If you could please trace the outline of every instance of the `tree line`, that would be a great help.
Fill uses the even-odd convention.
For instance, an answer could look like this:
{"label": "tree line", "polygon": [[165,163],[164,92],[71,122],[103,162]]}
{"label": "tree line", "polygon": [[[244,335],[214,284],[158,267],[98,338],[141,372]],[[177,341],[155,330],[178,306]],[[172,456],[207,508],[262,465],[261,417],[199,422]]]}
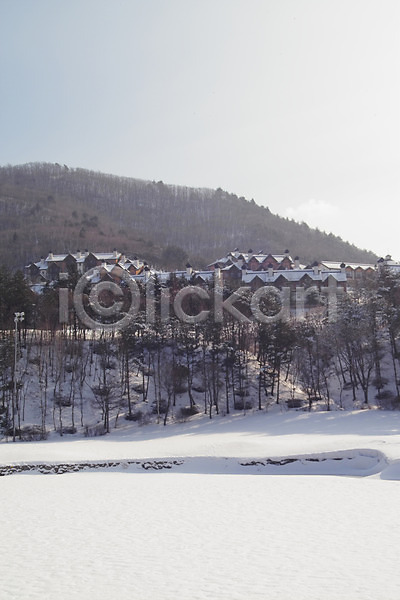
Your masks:
{"label": "tree line", "polygon": [[[350,395],[352,407],[376,405],[381,408],[400,408],[399,352],[400,314],[400,279],[384,268],[375,283],[345,295],[341,302],[336,319],[332,321],[319,311],[311,312],[303,319],[241,322],[226,313],[222,322],[216,322],[212,317],[197,323],[184,322],[175,317],[163,322],[157,309],[151,323],[143,307],[129,326],[120,331],[91,330],[83,327],[75,315],[67,325],[58,323],[58,290],[49,290],[41,296],[33,296],[20,273],[13,274],[2,268],[0,272],[0,418],[3,434],[14,438],[45,437],[51,428],[63,435],[81,430],[88,435],[109,432],[122,418],[143,423],[152,421],[165,424],[203,412],[210,418],[236,410],[265,410],[273,404],[281,404],[283,386],[286,405],[293,408],[302,406],[311,410],[315,404],[326,409],[350,407],[342,401]],[[25,311],[25,320],[19,324],[15,337],[14,311]],[[35,413],[35,428],[23,429],[28,415]],[[172,299],[184,283],[176,281],[170,290]],[[155,303],[161,303],[162,286],[156,284]],[[246,312],[248,300],[241,298],[242,308]],[[192,306],[193,314],[197,314],[199,306]]]}

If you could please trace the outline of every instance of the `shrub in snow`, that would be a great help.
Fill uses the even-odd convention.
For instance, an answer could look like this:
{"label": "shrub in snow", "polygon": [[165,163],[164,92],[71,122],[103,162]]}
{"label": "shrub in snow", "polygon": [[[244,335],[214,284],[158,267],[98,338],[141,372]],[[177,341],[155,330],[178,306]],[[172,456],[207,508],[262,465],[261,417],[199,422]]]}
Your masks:
{"label": "shrub in snow", "polygon": [[144,391],[144,386],[140,384],[132,386],[132,390],[137,393],[140,394],[142,394]]}
{"label": "shrub in snow", "polygon": [[58,395],[56,395],[54,399],[54,402],[56,406],[60,407],[71,407],[72,403],[70,398]]}
{"label": "shrub in snow", "polygon": [[182,384],[175,384],[174,389],[175,393],[177,394],[181,394],[186,393],[188,389],[186,385]]}
{"label": "shrub in snow", "polygon": [[63,429],[57,429],[58,434],[59,433],[66,434],[76,434],[77,432],[77,428],[73,426],[66,426],[61,428]]}
{"label": "shrub in snow", "polygon": [[155,414],[164,414],[167,412],[168,406],[167,402],[165,399],[161,399],[157,406],[157,402],[153,402],[152,405],[152,413]]}
{"label": "shrub in snow", "polygon": [[238,389],[233,391],[235,395],[240,397],[249,396],[249,391],[244,389]]}
{"label": "shrub in snow", "polygon": [[375,377],[372,381],[372,383],[375,387],[380,388],[384,387],[388,383],[388,379],[384,377],[380,376],[381,377]]}
{"label": "shrub in snow", "polygon": [[301,399],[293,398],[295,399],[291,399],[287,400],[286,405],[287,403],[287,408],[292,409],[300,408],[304,405],[304,401]]}
{"label": "shrub in snow", "polygon": [[144,413],[139,423],[140,426],[144,425],[148,425],[151,421],[151,416],[148,412],[144,412]]}
{"label": "shrub in snow", "polygon": [[253,408],[253,401],[248,399],[246,400],[243,398],[239,398],[241,399],[236,399],[234,403],[234,409],[237,410],[248,410]]}
{"label": "shrub in snow", "polygon": [[129,413],[125,415],[125,420],[137,422],[135,421],[141,421],[143,417],[143,412],[140,410],[138,410],[130,414]]}
{"label": "shrub in snow", "polygon": [[[47,435],[48,435],[47,431],[43,431],[42,427],[39,425],[28,425],[16,430],[16,435],[23,441],[37,441],[47,439]],[[8,437],[13,435],[12,427],[7,432]]]}
{"label": "shrub in snow", "polygon": [[29,363],[33,365],[40,365],[40,357],[38,356],[34,357],[29,359]]}
{"label": "shrub in snow", "polygon": [[192,390],[199,393],[204,393],[205,391],[205,387],[201,385],[194,385],[193,387],[192,385]]}
{"label": "shrub in snow", "polygon": [[177,419],[182,422],[183,422],[187,421],[190,417],[199,413],[200,411],[198,407],[194,405],[191,407],[181,407],[178,412],[177,415]]}
{"label": "shrub in snow", "polygon": [[91,426],[86,425],[85,428],[84,433],[85,437],[95,437],[102,436],[106,434],[106,428],[105,428],[103,423],[101,423]]}
{"label": "shrub in snow", "polygon": [[392,410],[400,408],[399,401],[399,397],[396,397],[394,393],[390,390],[383,390],[375,396],[377,401],[377,405],[384,410]]}
{"label": "shrub in snow", "polygon": [[383,390],[378,394],[376,395],[376,399],[380,400],[384,400],[393,399],[394,397],[394,393],[390,390]]}

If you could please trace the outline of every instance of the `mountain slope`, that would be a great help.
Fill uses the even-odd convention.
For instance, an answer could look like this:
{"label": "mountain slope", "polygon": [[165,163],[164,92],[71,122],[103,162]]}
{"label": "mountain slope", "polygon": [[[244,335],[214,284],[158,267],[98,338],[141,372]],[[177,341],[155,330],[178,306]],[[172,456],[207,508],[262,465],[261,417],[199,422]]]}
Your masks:
{"label": "mountain slope", "polygon": [[237,247],[244,251],[249,250],[281,253],[287,248],[306,262],[321,259],[367,262],[375,262],[376,256],[371,252],[361,250],[331,234],[327,234],[273,214],[267,208],[222,190],[198,189],[103,174],[81,169],[71,169],[64,165],[41,163],[32,163],[19,166],[0,167],[0,261],[14,268],[36,259],[52,250],[56,252],[74,251],[78,249],[109,250],[116,247],[130,255],[136,254],[152,263],[166,267],[180,266],[188,259],[196,266],[202,266]]}

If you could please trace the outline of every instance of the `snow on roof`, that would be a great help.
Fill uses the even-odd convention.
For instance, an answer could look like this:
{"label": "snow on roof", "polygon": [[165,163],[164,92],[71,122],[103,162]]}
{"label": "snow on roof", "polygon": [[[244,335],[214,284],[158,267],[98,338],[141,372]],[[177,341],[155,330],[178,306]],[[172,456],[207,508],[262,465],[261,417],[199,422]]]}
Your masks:
{"label": "snow on roof", "polygon": [[194,272],[194,276],[197,278],[200,278],[204,280],[205,281],[211,280],[213,278],[214,274],[214,272],[212,271],[201,271],[197,272]]}
{"label": "snow on roof", "polygon": [[[289,258],[292,262],[292,258],[289,255],[285,254],[271,254],[271,255],[277,262],[281,262],[284,258]],[[265,255],[268,256],[270,255]]]}
{"label": "snow on roof", "polygon": [[224,264],[230,261],[240,260],[242,259],[247,262],[254,258],[257,262],[262,263],[267,257],[271,257],[278,262],[282,262],[286,258],[293,262],[293,259],[289,255],[285,254],[277,254],[265,253],[261,252],[257,253],[235,252],[229,252],[226,256],[219,259],[211,263],[207,266],[213,266],[217,264]]}
{"label": "snow on roof", "polygon": [[158,278],[161,283],[165,283],[170,279],[171,273],[169,272],[157,272],[157,274]]}
{"label": "snow on roof", "polygon": [[242,278],[243,282],[250,283],[257,277],[262,281],[266,283],[272,283],[276,282],[278,278],[282,277],[289,282],[299,282],[307,275],[312,281],[326,281],[330,276],[339,282],[346,282],[347,280],[346,274],[339,271],[322,271],[315,273],[313,269],[296,269],[290,270],[273,271],[271,276],[268,271],[243,271]]}
{"label": "snow on roof", "polygon": [[132,261],[128,261],[130,260],[123,262],[118,262],[118,266],[123,269],[126,270],[128,270],[131,266],[135,266],[136,269],[138,267],[134,265],[133,265]]}
{"label": "snow on roof", "polygon": [[100,268],[102,268],[108,272],[109,273],[114,270],[113,269],[117,266],[115,264],[111,264],[103,263],[104,264],[100,265]]}
{"label": "snow on roof", "polygon": [[208,267],[217,265],[218,264],[224,264],[230,261],[232,261],[232,257],[231,256],[227,256],[214,261],[208,265]]}
{"label": "snow on roof", "polygon": [[30,288],[34,293],[38,294],[42,294],[47,284],[47,282],[42,282],[44,283],[37,283],[30,286]]}
{"label": "snow on roof", "polygon": [[267,256],[268,255],[262,254],[254,254],[247,260],[249,260],[253,258],[259,262],[263,262]]}
{"label": "snow on roof", "polygon": [[48,262],[60,262],[64,261],[68,254],[60,254],[58,255],[50,253],[45,260]]}
{"label": "snow on roof", "polygon": [[395,272],[400,271],[400,264],[398,263],[395,263],[387,265],[392,272]]}
{"label": "snow on roof", "polygon": [[[130,266],[134,265],[133,261],[129,259],[125,259],[124,261],[119,261],[118,263],[121,267],[125,268],[129,268]],[[139,262],[138,260],[137,262]],[[142,264],[141,262],[140,264]]]}
{"label": "snow on roof", "polygon": [[219,259],[214,261],[207,266],[209,267],[214,266],[218,264],[225,264],[231,261],[236,262],[239,260],[243,260],[247,262],[254,258],[257,262],[262,263],[267,257],[271,257],[279,263],[283,261],[285,258],[289,258],[292,263],[293,261],[292,257],[287,254],[275,254],[260,252],[256,253],[250,252],[240,252],[236,250],[230,252],[225,256]]}
{"label": "snow on roof", "polygon": [[347,278],[346,273],[337,272],[333,271],[321,271],[321,277],[322,281],[325,281],[330,277],[334,278],[336,281],[341,282],[346,282]]}
{"label": "snow on roof", "polygon": [[[83,263],[89,253],[87,252],[84,253],[78,252],[76,253],[55,254],[49,253],[45,260],[48,262],[61,262],[65,260],[68,255],[69,255],[75,259],[77,263]],[[124,255],[120,252],[118,252],[90,252],[97,260],[112,260],[119,259]]]}
{"label": "snow on roof", "polygon": [[[46,261],[43,259],[41,259],[41,261],[34,263],[33,264],[38,268],[41,270],[46,270],[48,269],[48,265]],[[30,266],[29,264],[28,266]]]}
{"label": "snow on roof", "polygon": [[173,275],[177,278],[183,278],[189,281],[193,278],[200,278],[207,281],[213,278],[215,273],[213,270],[197,271],[193,270],[190,274],[185,270],[181,270],[179,271],[166,272],[164,271],[156,271],[153,273],[157,276],[161,283],[166,283]]}
{"label": "snow on roof", "polygon": [[92,252],[93,256],[99,260],[104,260],[115,259],[121,257],[121,253],[117,252],[116,255],[114,252],[104,253],[98,253]]}
{"label": "snow on roof", "polygon": [[345,268],[350,268],[354,270],[360,268],[363,270],[375,269],[375,265],[371,264],[363,263],[357,263],[341,261],[342,262],[334,261],[321,261],[320,264],[323,267],[329,269],[341,269],[341,264],[345,264]]}

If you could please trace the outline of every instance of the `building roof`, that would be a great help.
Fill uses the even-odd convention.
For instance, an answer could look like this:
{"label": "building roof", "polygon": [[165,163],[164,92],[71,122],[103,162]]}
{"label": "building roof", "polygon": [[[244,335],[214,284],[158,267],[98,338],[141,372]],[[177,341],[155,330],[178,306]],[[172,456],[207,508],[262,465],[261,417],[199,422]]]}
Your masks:
{"label": "building roof", "polygon": [[347,280],[346,274],[339,271],[320,271],[317,273],[312,269],[295,269],[291,270],[274,270],[270,276],[269,271],[243,271],[242,279],[244,283],[251,283],[257,276],[263,283],[274,283],[281,277],[285,279],[289,282],[300,282],[303,278],[307,276],[312,280],[316,282],[325,282],[329,277],[333,277],[336,281],[345,283]]}
{"label": "building roof", "polygon": [[[354,270],[359,269],[366,270],[371,269],[375,270],[375,265],[373,264],[362,263],[344,262],[346,268],[350,268]],[[319,263],[323,268],[330,269],[340,269],[343,261],[339,262],[335,261],[322,261]]]}
{"label": "building roof", "polygon": [[92,252],[93,256],[99,260],[110,260],[119,258],[123,255],[119,252],[115,252],[117,253],[112,252],[102,253]]}
{"label": "building roof", "polygon": [[68,255],[68,253],[62,254],[55,254],[49,253],[49,254],[45,260],[48,262],[63,262]]}
{"label": "building roof", "polygon": [[229,262],[233,262],[234,263],[242,260],[247,263],[252,259],[254,259],[261,264],[268,257],[272,257],[276,262],[281,263],[286,257],[293,263],[293,259],[287,253],[281,254],[275,254],[260,252],[256,253],[250,252],[240,252],[237,250],[230,252],[225,256],[213,262],[208,265],[209,267],[214,266],[218,264],[225,264]]}

